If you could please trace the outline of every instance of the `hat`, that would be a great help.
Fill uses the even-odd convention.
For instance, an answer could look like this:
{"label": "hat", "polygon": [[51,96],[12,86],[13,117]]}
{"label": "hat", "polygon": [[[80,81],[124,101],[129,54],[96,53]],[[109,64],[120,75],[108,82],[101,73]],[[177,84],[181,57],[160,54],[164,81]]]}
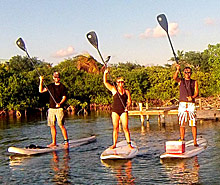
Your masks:
{"label": "hat", "polygon": [[58,78],[60,78],[60,73],[58,72],[54,72],[53,77]]}

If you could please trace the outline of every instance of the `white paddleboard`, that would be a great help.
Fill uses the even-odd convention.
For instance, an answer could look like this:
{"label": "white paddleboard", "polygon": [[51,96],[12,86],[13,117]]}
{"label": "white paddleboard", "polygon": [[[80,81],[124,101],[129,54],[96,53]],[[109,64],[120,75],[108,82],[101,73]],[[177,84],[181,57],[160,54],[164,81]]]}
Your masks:
{"label": "white paddleboard", "polygon": [[126,140],[124,140],[116,144],[116,148],[112,149],[108,148],[102,153],[100,157],[102,160],[109,159],[130,159],[135,157],[138,153],[138,149],[135,143],[136,142],[131,142],[132,147],[135,147],[132,149],[130,149],[128,145]]}
{"label": "white paddleboard", "polygon": [[[45,153],[66,149],[64,144],[58,144],[57,146],[52,148],[48,147],[37,146],[36,148],[26,148],[10,147],[8,148],[8,152],[13,153],[27,155],[31,155]],[[92,136],[90,137],[84,138],[76,140],[70,140],[69,143],[69,148],[72,148],[77,147],[81,145],[87,144],[95,141],[96,140],[96,136]]]}
{"label": "white paddleboard", "polygon": [[160,156],[161,159],[166,158],[190,158],[197,155],[203,151],[204,151],[207,146],[207,141],[203,138],[197,138],[197,142],[199,146],[197,147],[194,146],[194,144],[193,140],[187,141],[185,144],[185,152],[181,154],[175,154],[165,153]]}

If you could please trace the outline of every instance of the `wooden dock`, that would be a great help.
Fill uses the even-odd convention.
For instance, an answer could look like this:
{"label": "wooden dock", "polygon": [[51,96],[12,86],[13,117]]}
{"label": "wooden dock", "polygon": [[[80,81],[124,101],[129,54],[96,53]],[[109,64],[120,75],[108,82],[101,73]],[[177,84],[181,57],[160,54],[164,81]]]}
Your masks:
{"label": "wooden dock", "polygon": [[[145,120],[149,121],[150,116],[154,115],[158,116],[158,122],[162,123],[166,121],[165,120],[166,115],[178,115],[178,108],[177,106],[169,107],[163,107],[165,108],[160,107],[152,109],[152,108],[150,109],[147,107],[143,109],[142,104],[140,104],[139,107],[140,110],[134,110],[128,111],[128,114],[131,116],[140,116],[141,122],[143,124]],[[216,121],[220,119],[220,110],[217,109],[213,110],[201,110],[199,106],[196,111],[197,119],[204,120],[214,120]]]}
{"label": "wooden dock", "polygon": [[178,114],[178,110],[177,109],[175,110],[164,110],[166,109],[162,110],[158,110],[156,109],[154,110],[146,110],[138,111],[136,110],[132,111],[128,111],[129,115],[141,115],[145,116],[156,115],[171,115]]}
{"label": "wooden dock", "polygon": [[151,109],[152,110],[147,109],[149,110],[145,110],[137,111],[139,110],[128,111],[128,114],[131,116],[140,116],[141,122],[143,124],[145,120],[145,117],[148,122],[150,118],[150,116],[155,115],[159,116],[158,117],[158,122],[165,122],[165,116],[168,115],[176,115],[178,114],[178,110],[177,109],[173,110],[159,109],[153,109],[155,110]]}

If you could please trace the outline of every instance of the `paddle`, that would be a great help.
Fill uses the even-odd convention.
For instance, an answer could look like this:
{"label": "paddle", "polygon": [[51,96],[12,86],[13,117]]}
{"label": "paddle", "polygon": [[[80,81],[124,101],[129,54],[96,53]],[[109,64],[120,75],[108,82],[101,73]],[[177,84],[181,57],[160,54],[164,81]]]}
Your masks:
{"label": "paddle", "polygon": [[106,68],[107,66],[107,64],[110,59],[111,56],[108,56],[105,62],[104,60],[98,46],[98,38],[95,32],[94,31],[90,31],[92,32],[87,33],[86,38],[87,36],[88,41],[96,48],[100,57],[102,61]]}
{"label": "paddle", "polygon": [[[105,67],[106,68],[107,68],[107,64],[110,59],[110,56],[107,57],[106,61],[104,61],[104,60],[98,46],[98,38],[95,32],[93,31],[90,32],[86,34],[86,36],[91,45],[92,44],[95,48],[96,48],[103,63]],[[114,87],[115,87],[120,100],[124,108],[126,109],[126,107],[123,102],[121,98],[117,88],[109,72],[110,81],[111,80]]]}
{"label": "paddle", "polygon": [[[27,50],[24,42],[22,38],[18,38],[20,39],[17,39],[16,43],[19,48],[24,51],[30,60],[31,62],[38,74],[38,76],[42,76],[36,67],[29,54]],[[43,80],[44,87],[45,86],[49,93],[52,98],[57,105],[57,103],[55,99],[45,83],[44,82]]]}
{"label": "paddle", "polygon": [[[170,45],[175,59],[176,63],[179,64],[179,62],[173,47],[169,34],[168,29],[168,22],[166,16],[163,14],[161,14],[157,16],[157,20],[161,27],[166,31]],[[183,81],[183,84],[186,90],[188,97],[189,95],[189,93],[187,88],[186,87],[185,81]],[[183,77],[181,72],[180,70],[181,79],[183,79]]]}

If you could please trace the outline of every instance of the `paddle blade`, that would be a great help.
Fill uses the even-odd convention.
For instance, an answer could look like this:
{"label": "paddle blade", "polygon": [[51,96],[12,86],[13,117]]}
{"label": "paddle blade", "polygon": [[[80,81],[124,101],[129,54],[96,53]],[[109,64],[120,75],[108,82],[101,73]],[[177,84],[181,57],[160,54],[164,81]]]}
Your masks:
{"label": "paddle blade", "polygon": [[109,61],[111,57],[112,56],[108,56],[106,59],[105,63],[107,64]]}
{"label": "paddle blade", "polygon": [[94,31],[92,31],[88,33],[87,34],[86,36],[88,40],[97,50],[98,48],[98,39],[96,33]]}
{"label": "paddle blade", "polygon": [[157,16],[157,18],[158,22],[163,29],[168,33],[168,24],[166,16],[163,14],[161,14]]}
{"label": "paddle blade", "polygon": [[19,38],[16,42],[17,46],[24,51],[26,51],[26,49],[24,41],[23,42],[22,38]]}

